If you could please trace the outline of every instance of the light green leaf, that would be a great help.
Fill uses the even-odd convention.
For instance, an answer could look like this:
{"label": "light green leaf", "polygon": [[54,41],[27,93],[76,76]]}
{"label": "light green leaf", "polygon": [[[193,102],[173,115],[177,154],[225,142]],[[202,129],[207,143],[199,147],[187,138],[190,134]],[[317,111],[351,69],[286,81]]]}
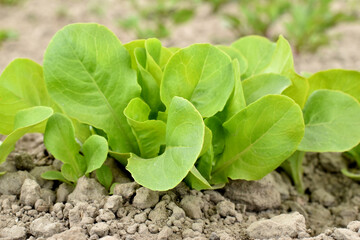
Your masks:
{"label": "light green leaf", "polygon": [[349,150],[360,142],[360,104],[355,98],[343,92],[331,90],[317,90],[311,94],[304,108],[305,134],[303,139],[298,148],[300,151],[321,152],[341,152]]}
{"label": "light green leaf", "polygon": [[170,105],[166,131],[166,148],[164,153],[157,157],[149,159],[144,159],[132,154],[128,161],[127,169],[129,170],[136,182],[150,189],[155,190],[164,191],[173,188],[183,180],[194,165],[201,151],[203,143],[205,127],[201,115],[189,101],[180,97],[174,97]]}
{"label": "light green leaf", "polygon": [[135,52],[137,64],[138,64],[138,81],[142,89],[141,93],[141,97],[148,103],[150,107],[155,113],[159,111],[160,109],[164,109],[165,108],[160,99],[160,80],[158,83],[151,74],[147,71],[143,65],[144,63],[146,66],[146,53],[145,49],[137,48]]}
{"label": "light green leaf", "polygon": [[294,70],[294,64],[292,52],[291,47],[287,40],[282,36],[280,36],[276,44],[276,47],[274,51],[271,59],[268,64],[268,66],[264,69],[263,73],[274,73],[283,74],[289,71]]}
{"label": "light green leaf", "polygon": [[0,146],[0,164],[4,162],[9,154],[13,151],[16,143],[21,137],[27,133],[34,132],[43,132],[47,120],[53,113],[52,108],[43,106],[37,106],[21,110],[15,115],[14,124],[14,130],[7,137]]}
{"label": "light green leaf", "polygon": [[254,102],[264,96],[270,94],[281,94],[285,89],[291,85],[291,81],[286,77],[278,74],[269,73],[263,74],[256,75],[246,79],[242,82],[246,103],[250,104]]}
{"label": "light green leaf", "polygon": [[0,176],[2,176],[7,173],[4,171],[2,172],[0,172]]}
{"label": "light green leaf", "polygon": [[91,133],[90,126],[86,124],[81,123],[78,121],[74,119],[71,119],[75,130],[75,135],[78,140],[82,143],[83,143],[92,135]]}
{"label": "light green leaf", "polygon": [[287,76],[292,82],[292,85],[288,88],[284,90],[283,94],[291,98],[302,108],[303,108],[305,104],[309,86],[307,79],[299,75],[293,71],[289,71],[289,72],[283,75]]}
{"label": "light green leaf", "polygon": [[211,175],[213,164],[214,166],[214,155],[213,146],[211,145],[207,152],[200,157],[197,161],[195,165],[197,169],[205,179],[209,180]]}
{"label": "light green leaf", "polygon": [[[69,164],[72,168],[70,172],[74,171],[76,176],[81,176],[85,174],[86,168],[86,163],[83,156],[79,154],[80,149],[80,145],[76,142],[74,128],[70,119],[62,114],[56,113],[51,117],[50,117],[47,123],[46,128],[44,135],[44,143],[48,151],[57,159],[61,161],[66,164]],[[65,175],[63,176],[68,179]],[[69,175],[73,175],[72,173]]]}
{"label": "light green leaf", "polygon": [[67,163],[64,163],[61,168],[61,172],[65,179],[76,184],[77,181],[82,175],[77,172],[78,171],[74,169],[73,166]]}
{"label": "light green leaf", "polygon": [[138,39],[140,40],[135,40],[128,43],[124,44],[124,46],[129,53],[130,55],[131,61],[131,65],[134,70],[135,70],[139,69],[137,67],[138,65],[135,54],[135,49],[140,48],[145,48],[145,40],[143,39]]}
{"label": "light green leaf", "polygon": [[123,111],[131,99],[140,95],[140,87],[136,80],[136,73],[131,67],[131,63],[129,54],[115,35],[109,30],[103,26],[96,24],[73,24],[67,26],[58,32],[53,38],[46,51],[44,59],[44,70],[45,80],[50,94],[70,117],[74,118],[82,122],[103,130],[107,133],[111,149],[115,151],[124,153],[129,152],[138,152],[137,144],[125,117]]}
{"label": "light green leaf", "polygon": [[151,74],[153,72],[152,69],[154,69],[157,73],[158,71],[158,66],[161,72],[160,79],[159,78],[160,82],[162,78],[162,70],[165,66],[167,63],[169,59],[173,54],[171,51],[166,48],[162,46],[161,42],[158,39],[154,38],[150,38],[145,41],[145,46],[147,54],[147,60],[148,58],[147,64],[147,68]]}
{"label": "light green leaf", "polygon": [[151,158],[156,156],[159,154],[160,146],[165,144],[166,125],[163,121],[159,120],[149,120],[150,109],[148,105],[144,101],[139,98],[135,98],[130,101],[129,105],[125,108],[124,113],[127,118],[129,125],[131,126],[138,143],[141,155],[141,157],[146,158]]}
{"label": "light green leaf", "polygon": [[207,127],[211,130],[212,134],[212,139],[213,151],[215,156],[222,153],[224,149],[225,145],[225,132],[223,128],[221,120],[216,116],[213,116],[213,117],[205,119],[205,121],[204,121]]}
{"label": "light green leaf", "polygon": [[96,176],[98,180],[106,189],[110,189],[111,183],[112,185],[113,177],[111,170],[108,166],[104,165],[102,167],[96,170]]}
{"label": "light green leaf", "polygon": [[202,149],[200,155],[201,156],[207,152],[212,145],[212,134],[211,130],[207,127],[205,126],[204,142],[203,143]]}
{"label": "light green leaf", "polygon": [[160,95],[161,99],[168,109],[173,96],[179,96],[188,99],[204,117],[208,117],[212,116],[223,109],[234,88],[234,74],[232,64],[230,57],[217,48],[208,44],[195,44],[188,47],[177,51],[171,58],[165,68],[163,78],[160,89]]}
{"label": "light green leaf", "polygon": [[199,190],[212,189],[211,185],[208,182],[201,174],[194,165],[186,177],[184,181],[193,189]]}
{"label": "light green leaf", "polygon": [[264,69],[263,73],[275,73],[283,75],[289,78],[292,82],[291,86],[285,90],[283,94],[291,98],[302,107],[304,106],[308,92],[309,86],[307,80],[299,75],[295,72],[292,52],[291,47],[287,40],[281,36],[280,36],[276,44],[276,48],[270,61],[268,66]]}
{"label": "light green leaf", "polygon": [[258,100],[247,107],[237,114],[223,125],[226,130],[226,143],[224,151],[221,157],[213,169],[213,177],[210,183],[222,183],[227,182],[227,178],[235,179],[256,180],[260,179],[275,169],[295,151],[303,136],[304,132],[304,124],[300,107],[292,100],[286,96],[278,95],[268,95]]}
{"label": "light green leaf", "polygon": [[124,166],[126,166],[128,162],[127,161],[128,158],[130,158],[130,153],[120,153],[109,150],[109,155],[115,159],[119,162]]}
{"label": "light green leaf", "polygon": [[85,174],[87,174],[101,167],[107,158],[108,150],[108,144],[105,138],[102,137],[97,135],[92,135],[92,136],[88,138],[85,142],[83,146],[83,152],[87,167]]}
{"label": "light green leaf", "polygon": [[246,107],[246,102],[245,100],[243,88],[240,75],[240,68],[239,64],[237,60],[233,60],[233,65],[235,80],[235,86],[232,93],[225,106],[223,111],[218,114],[217,116],[223,120],[224,122],[229,119],[244,108]]}
{"label": "light green leaf", "polygon": [[48,180],[57,180],[70,184],[72,183],[70,182],[63,176],[61,172],[57,171],[48,171],[42,174],[41,175],[42,178]]}
{"label": "light green leaf", "polygon": [[10,134],[14,128],[14,119],[18,111],[35,106],[53,106],[47,91],[43,77],[43,71],[40,65],[28,59],[15,59],[4,70],[0,77],[0,133],[6,135]]}
{"label": "light green leaf", "polygon": [[220,45],[216,47],[218,48],[228,55],[232,60],[237,60],[239,64],[240,74],[241,75],[245,73],[248,67],[248,64],[246,58],[242,55],[240,51],[239,51],[235,48],[228,46]]}
{"label": "light green leaf", "polygon": [[244,79],[256,74],[261,73],[268,65],[271,60],[276,47],[276,44],[270,41],[266,38],[258,36],[248,36],[239,39],[230,46],[234,48],[241,52],[241,53],[246,59],[248,63],[248,67],[246,72],[244,75]]}
{"label": "light green leaf", "polygon": [[309,92],[309,96],[315,91],[320,89],[337,90],[344,92],[351,95],[359,101],[360,101],[360,72],[356,71],[345,70],[337,69],[331,69],[333,70],[322,71],[314,74],[308,79],[310,87]]}

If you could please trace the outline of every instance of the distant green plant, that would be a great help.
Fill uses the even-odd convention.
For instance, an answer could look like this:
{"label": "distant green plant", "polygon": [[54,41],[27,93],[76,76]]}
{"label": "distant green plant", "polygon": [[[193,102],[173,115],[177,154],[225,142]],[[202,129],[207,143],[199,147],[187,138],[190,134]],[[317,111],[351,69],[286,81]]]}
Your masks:
{"label": "distant green plant", "polygon": [[0,29],[0,47],[1,45],[4,41],[10,40],[14,40],[18,38],[18,33],[16,31],[7,29]]}
{"label": "distant green plant", "polygon": [[0,0],[0,4],[7,5],[16,5],[23,1],[24,0]]}
{"label": "distant green plant", "polygon": [[61,6],[57,8],[56,11],[56,16],[59,18],[66,18],[68,15],[69,14],[67,8],[63,6]]}
{"label": "distant green plant", "polygon": [[106,12],[106,10],[103,2],[99,1],[99,2],[90,3],[89,9],[90,13],[91,13],[99,17],[104,16]]}
{"label": "distant green plant", "polygon": [[120,19],[118,23],[121,28],[135,31],[138,38],[147,38],[152,37],[163,38],[169,36],[173,25],[178,25],[187,22],[194,16],[196,8],[197,1],[185,0],[187,1],[173,0],[163,0],[149,1],[144,4],[137,0],[130,0],[131,3],[135,12],[134,14],[124,19]]}
{"label": "distant green plant", "polygon": [[223,15],[228,24],[231,30],[235,32],[238,37],[246,35],[260,35],[270,37],[269,32],[270,27],[286,12],[288,11],[292,3],[287,0],[259,1],[245,0],[238,1],[238,12],[234,14],[228,13]]}
{"label": "distant green plant", "polygon": [[213,13],[215,13],[219,11],[224,5],[231,1],[232,0],[203,0],[203,2],[211,4]]}
{"label": "distant green plant", "polygon": [[302,51],[313,51],[321,46],[329,43],[330,39],[328,31],[339,23],[346,21],[354,20],[355,16],[339,10],[335,11],[331,9],[333,0],[310,0],[306,1],[302,0],[298,0],[292,6],[289,13],[290,21],[285,23],[286,29],[286,36],[292,43],[296,52],[298,53]]}
{"label": "distant green plant", "polygon": [[280,23],[284,28],[285,32],[283,33],[292,44],[296,53],[303,51],[313,51],[317,49],[321,46],[329,43],[330,39],[328,31],[339,23],[356,19],[354,14],[346,7],[340,10],[333,10],[332,7],[333,0],[299,0],[291,1],[284,0],[264,1],[236,0],[239,9],[237,13],[224,13],[224,18],[231,30],[239,37],[246,35],[255,34],[264,36],[271,39],[276,38],[269,31],[274,25]]}

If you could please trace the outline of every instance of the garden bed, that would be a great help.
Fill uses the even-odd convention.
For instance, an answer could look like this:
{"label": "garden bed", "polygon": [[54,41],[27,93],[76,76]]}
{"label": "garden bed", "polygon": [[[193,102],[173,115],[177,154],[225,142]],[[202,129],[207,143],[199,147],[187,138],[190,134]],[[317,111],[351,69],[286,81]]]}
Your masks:
{"label": "garden bed", "polygon": [[156,192],[146,189],[131,181],[126,174],[117,167],[118,181],[123,184],[116,185],[113,196],[108,196],[105,189],[93,179],[81,178],[74,192],[68,195],[72,190],[70,186],[58,182],[46,181],[38,177],[43,171],[59,168],[59,161],[53,159],[47,152],[42,144],[42,135],[30,134],[22,139],[17,145],[17,149],[0,168],[1,172],[7,169],[8,173],[0,178],[0,204],[1,208],[0,219],[0,239],[59,239],[97,239],[107,236],[112,236],[103,239],[257,239],[359,239],[359,223],[360,185],[339,173],[345,161],[339,153],[307,154],[304,172],[304,181],[307,188],[305,195],[299,195],[292,185],[288,177],[283,172],[275,172],[256,182],[233,181],[223,189],[202,191],[191,190],[183,183],[174,189],[166,192]]}

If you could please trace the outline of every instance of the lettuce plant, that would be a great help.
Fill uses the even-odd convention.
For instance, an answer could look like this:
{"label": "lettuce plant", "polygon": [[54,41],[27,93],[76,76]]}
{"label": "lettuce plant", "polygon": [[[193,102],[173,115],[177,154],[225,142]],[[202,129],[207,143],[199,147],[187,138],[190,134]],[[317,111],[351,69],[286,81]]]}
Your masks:
{"label": "lettuce plant", "polygon": [[[107,155],[117,159],[131,174],[135,181],[148,188],[155,190],[166,190],[174,187],[183,180],[194,189],[209,189],[223,186],[230,179],[258,180],[278,167],[287,159],[290,164],[294,155],[306,151],[323,151],[328,149],[322,145],[331,132],[347,141],[331,142],[331,147],[337,146],[337,150],[347,150],[359,143],[358,123],[359,101],[352,96],[359,96],[358,91],[342,85],[331,87],[321,82],[315,84],[314,75],[307,79],[295,73],[290,46],[282,36],[276,44],[262,37],[251,36],[240,39],[229,46],[214,46],[210,44],[195,44],[182,49],[163,47],[158,39],[136,40],[123,45],[111,31],[99,24],[74,24],[65,27],[54,36],[45,53],[43,67],[27,59],[16,59],[5,69],[0,78],[0,112],[1,118],[0,133],[8,136],[0,146],[0,162],[4,161],[20,137],[29,132],[44,132],[44,141],[47,148],[55,157],[64,163],[61,172],[48,172],[42,177],[76,183],[79,177],[96,170],[97,179],[108,188],[112,181],[111,170],[103,165]],[[353,84],[348,78],[359,73],[340,70],[334,70],[341,80]],[[324,134],[326,129],[334,126],[334,130]],[[324,131],[312,128],[321,125]],[[317,148],[308,149],[309,144]],[[339,126],[339,122],[347,124]]]}
{"label": "lettuce plant", "polygon": [[[246,37],[239,40],[232,45],[241,51],[248,61],[249,66],[258,66],[249,73],[256,76],[249,76],[245,73],[243,84],[245,96],[251,93],[246,87],[246,82],[257,78],[265,73],[279,74],[290,79],[292,83],[281,93],[294,99],[302,109],[305,126],[305,134],[296,151],[282,166],[291,176],[299,192],[304,192],[304,187],[302,181],[302,162],[306,152],[342,152],[350,150],[358,144],[360,140],[360,106],[359,102],[360,98],[360,73],[356,71],[336,69],[318,72],[306,78],[295,73],[290,46],[281,36],[276,45],[263,38],[251,37]],[[265,85],[271,78],[267,76],[267,81],[257,84],[257,91],[262,91]],[[265,89],[275,88],[278,85],[273,82]],[[250,52],[249,49],[258,49],[259,55],[256,51]],[[269,54],[260,54],[261,51]],[[276,81],[280,82],[279,77]],[[251,64],[258,62],[259,64]]]}

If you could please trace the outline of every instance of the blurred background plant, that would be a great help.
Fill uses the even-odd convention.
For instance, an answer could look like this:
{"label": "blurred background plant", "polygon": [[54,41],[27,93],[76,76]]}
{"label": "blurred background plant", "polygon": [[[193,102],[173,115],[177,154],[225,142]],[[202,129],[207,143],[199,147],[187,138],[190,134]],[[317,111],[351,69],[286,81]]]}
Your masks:
{"label": "blurred background plant", "polygon": [[152,1],[130,0],[132,6],[134,10],[134,14],[126,18],[119,19],[119,26],[128,30],[133,30],[138,38],[148,38],[152,37],[163,38],[168,37],[171,33],[171,28],[175,25],[182,24],[192,19],[196,11],[196,7],[201,0],[156,0]]}
{"label": "blurred background plant", "polygon": [[[357,19],[355,12],[351,6],[357,4],[353,1],[348,1],[341,7],[334,7],[334,0],[296,0],[292,1],[282,0],[267,1],[235,0],[231,3],[237,5],[237,11],[232,13],[221,13],[228,26],[238,37],[254,34],[264,36],[274,40],[278,37],[278,33],[271,32],[272,28],[276,25],[280,26],[281,32],[292,44],[296,53],[303,51],[315,51],[321,46],[328,44],[331,38],[328,31],[342,22],[353,21]],[[225,7],[226,3],[219,7]]]}
{"label": "blurred background plant", "polygon": [[16,40],[18,38],[18,34],[15,30],[7,29],[0,29],[0,48],[2,44],[5,41],[12,40]]}
{"label": "blurred background plant", "polygon": [[0,0],[0,4],[5,5],[16,5],[20,3],[21,2],[23,1],[21,0]]}
{"label": "blurred background plant", "polygon": [[356,19],[356,15],[353,13],[345,9],[334,10],[331,5],[334,0],[297,0],[295,4],[290,9],[289,13],[290,21],[285,22],[286,30],[286,36],[294,46],[294,50],[298,53],[301,51],[315,51],[317,48],[330,42],[329,31],[330,29],[343,22],[352,21]]}
{"label": "blurred background plant", "polygon": [[[217,15],[233,33],[236,38],[248,35],[261,35],[276,41],[279,34],[284,35],[291,43],[296,53],[307,51],[315,51],[321,46],[328,44],[332,38],[329,33],[332,28],[343,22],[352,21],[358,19],[354,10],[359,0],[344,0],[340,7],[333,6],[340,1],[330,0],[295,0],[291,1],[285,0],[260,0],[258,1],[248,0],[155,0],[151,1],[139,0],[130,0],[133,10],[133,14],[118,21],[118,25],[122,28],[134,32],[138,38],[147,38],[151,37],[164,38],[169,37],[174,26],[190,21],[195,16],[196,11],[200,4],[208,4],[211,8],[211,14]],[[281,28],[275,32],[274,28]]]}
{"label": "blurred background plant", "polygon": [[288,12],[291,7],[292,2],[285,0],[275,0],[271,1],[265,0],[260,1],[244,0],[233,1],[237,4],[237,11],[233,13],[224,13],[223,16],[226,22],[228,27],[235,33],[237,37],[248,35],[260,35],[271,38],[272,37],[269,31],[276,21],[278,21],[281,16]]}

